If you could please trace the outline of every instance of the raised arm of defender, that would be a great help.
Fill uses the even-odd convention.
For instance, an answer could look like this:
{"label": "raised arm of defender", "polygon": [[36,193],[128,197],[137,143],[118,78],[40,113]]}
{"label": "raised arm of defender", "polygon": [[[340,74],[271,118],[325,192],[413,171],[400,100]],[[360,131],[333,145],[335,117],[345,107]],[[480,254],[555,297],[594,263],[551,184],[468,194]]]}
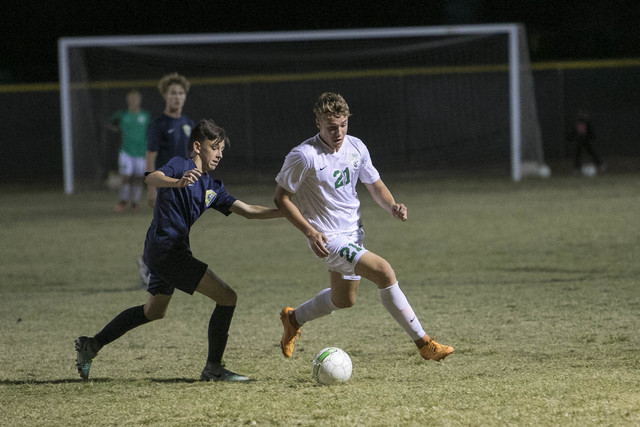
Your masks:
{"label": "raised arm of defender", "polygon": [[248,219],[267,219],[283,217],[283,213],[277,208],[271,208],[258,205],[251,205],[244,202],[240,200],[236,200],[233,204],[230,209],[233,213],[240,215]]}

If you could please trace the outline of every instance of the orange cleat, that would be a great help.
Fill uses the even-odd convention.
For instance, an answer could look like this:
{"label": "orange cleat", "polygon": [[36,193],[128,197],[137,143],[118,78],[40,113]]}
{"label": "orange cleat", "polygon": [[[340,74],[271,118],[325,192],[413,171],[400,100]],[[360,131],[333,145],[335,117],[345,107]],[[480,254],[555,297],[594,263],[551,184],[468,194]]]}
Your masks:
{"label": "orange cleat", "polygon": [[292,307],[286,307],[281,310],[280,316],[283,326],[284,330],[283,335],[281,341],[281,346],[282,352],[285,357],[291,357],[292,355],[295,343],[296,337],[299,339],[301,335],[300,328],[296,328],[292,323],[290,317],[293,314],[294,310]]}
{"label": "orange cleat", "polygon": [[431,339],[427,344],[420,348],[420,354],[424,359],[428,360],[432,360],[439,361],[443,359],[454,352],[454,348],[449,346],[440,344]]}
{"label": "orange cleat", "polygon": [[115,207],[114,210],[119,213],[123,212],[127,204],[128,203],[124,201],[120,201]]}

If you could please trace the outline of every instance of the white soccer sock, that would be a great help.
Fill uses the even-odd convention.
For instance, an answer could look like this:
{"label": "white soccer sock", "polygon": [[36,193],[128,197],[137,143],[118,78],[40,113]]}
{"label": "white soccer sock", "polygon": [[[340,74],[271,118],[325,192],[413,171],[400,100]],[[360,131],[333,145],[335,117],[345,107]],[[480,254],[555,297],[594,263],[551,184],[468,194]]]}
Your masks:
{"label": "white soccer sock", "polygon": [[297,322],[301,325],[307,322],[330,314],[339,308],[335,306],[331,300],[331,288],[326,288],[318,293],[315,297],[305,302],[295,309],[295,315]]}
{"label": "white soccer sock", "polygon": [[129,199],[131,187],[131,185],[127,183],[122,185],[120,191],[120,200],[123,201],[128,201]]}
{"label": "white soccer sock", "polygon": [[423,338],[426,334],[412,308],[397,282],[393,285],[383,289],[379,289],[379,294],[382,304],[392,316],[405,330],[414,341]]}
{"label": "white soccer sock", "polygon": [[143,187],[141,183],[134,183],[132,187],[132,202],[138,204],[140,201],[143,189]]}

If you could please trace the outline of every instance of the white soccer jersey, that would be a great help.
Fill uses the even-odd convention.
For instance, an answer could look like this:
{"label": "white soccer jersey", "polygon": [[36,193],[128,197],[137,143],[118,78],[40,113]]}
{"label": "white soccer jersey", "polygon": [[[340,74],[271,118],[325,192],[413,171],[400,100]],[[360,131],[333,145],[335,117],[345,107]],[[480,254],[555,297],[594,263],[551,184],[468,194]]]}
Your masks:
{"label": "white soccer jersey", "polygon": [[374,183],[380,179],[380,175],[372,163],[368,149],[360,139],[346,134],[340,149],[337,153],[323,143],[318,134],[291,150],[286,157],[282,168],[276,178],[277,183],[286,190],[296,195],[297,204],[302,214],[318,231],[328,234],[339,232],[352,232],[358,229],[360,216],[359,210],[360,204],[356,191],[357,179],[366,184]]}

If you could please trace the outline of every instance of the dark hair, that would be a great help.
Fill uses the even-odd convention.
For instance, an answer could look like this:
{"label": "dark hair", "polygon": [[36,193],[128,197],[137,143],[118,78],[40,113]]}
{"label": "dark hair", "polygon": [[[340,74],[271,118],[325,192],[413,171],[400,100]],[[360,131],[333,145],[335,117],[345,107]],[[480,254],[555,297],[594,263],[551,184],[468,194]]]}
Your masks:
{"label": "dark hair", "polygon": [[190,151],[192,151],[194,142],[198,141],[202,143],[207,140],[217,142],[224,142],[227,149],[230,145],[230,142],[226,135],[225,130],[221,127],[215,124],[215,122],[211,119],[201,119],[192,130],[189,143]]}

